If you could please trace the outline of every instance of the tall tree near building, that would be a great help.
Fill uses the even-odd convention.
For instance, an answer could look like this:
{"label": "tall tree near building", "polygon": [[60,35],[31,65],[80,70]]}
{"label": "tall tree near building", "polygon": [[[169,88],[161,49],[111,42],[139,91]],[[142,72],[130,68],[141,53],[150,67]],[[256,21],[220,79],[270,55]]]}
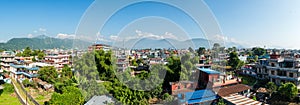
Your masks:
{"label": "tall tree near building", "polygon": [[229,55],[228,65],[231,66],[232,69],[235,70],[236,70],[243,66],[244,62],[242,61],[238,58],[238,54],[234,51],[235,52],[231,52]]}
{"label": "tall tree near building", "polygon": [[266,52],[267,51],[263,48],[254,47],[256,48],[252,48],[252,50],[254,54],[255,55],[260,56],[265,54]]}
{"label": "tall tree near building", "polygon": [[23,52],[23,56],[26,57],[30,57],[32,53],[31,49],[29,48],[31,47],[26,47],[24,51]]}
{"label": "tall tree near building", "polygon": [[194,49],[190,47],[188,48],[189,52],[194,53]]}
{"label": "tall tree near building", "polygon": [[70,86],[68,86],[64,88],[62,94],[58,93],[54,93],[51,97],[51,98],[47,104],[54,105],[82,105],[84,102],[84,98],[80,90],[76,87]]}
{"label": "tall tree near building", "polygon": [[277,86],[272,82],[268,82],[266,85],[267,90],[269,93],[271,97],[272,94],[273,93],[277,90]]}
{"label": "tall tree near building", "polygon": [[57,69],[52,66],[46,66],[42,68],[41,68],[39,72],[37,73],[39,74],[38,78],[40,78],[40,79],[49,83],[55,83],[55,81],[58,76],[58,72],[55,70]]}
{"label": "tall tree near building", "polygon": [[290,82],[283,84],[279,87],[278,93],[279,92],[281,96],[286,97],[290,100],[294,99],[297,95],[298,93],[297,87],[292,83]]}
{"label": "tall tree near building", "polygon": [[205,50],[206,52],[205,47],[199,47],[197,51],[197,52],[199,56],[205,54]]}
{"label": "tall tree near building", "polygon": [[43,52],[39,52],[37,55],[39,60],[40,60],[44,59],[45,55],[45,53]]}

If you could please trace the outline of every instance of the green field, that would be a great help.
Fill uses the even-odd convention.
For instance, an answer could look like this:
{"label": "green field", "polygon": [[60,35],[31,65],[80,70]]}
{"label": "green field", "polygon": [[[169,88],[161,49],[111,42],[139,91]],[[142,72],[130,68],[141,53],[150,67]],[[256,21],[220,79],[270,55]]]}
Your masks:
{"label": "green field", "polygon": [[5,93],[5,92],[1,94],[0,97],[0,105],[21,105],[21,104],[18,99],[16,95],[14,93],[10,94],[11,93]]}

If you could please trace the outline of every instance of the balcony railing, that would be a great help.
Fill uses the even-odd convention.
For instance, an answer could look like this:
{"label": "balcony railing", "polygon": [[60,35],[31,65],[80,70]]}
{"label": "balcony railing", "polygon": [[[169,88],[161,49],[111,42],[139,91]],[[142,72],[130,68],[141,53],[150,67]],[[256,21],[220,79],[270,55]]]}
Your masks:
{"label": "balcony railing", "polygon": [[300,69],[298,68],[285,68],[277,67],[267,66],[267,69],[278,70],[287,71],[296,72],[300,72]]}
{"label": "balcony railing", "polygon": [[295,77],[283,76],[273,75],[269,75],[269,77],[273,78],[286,80],[291,81],[300,81],[300,78],[299,77]]}

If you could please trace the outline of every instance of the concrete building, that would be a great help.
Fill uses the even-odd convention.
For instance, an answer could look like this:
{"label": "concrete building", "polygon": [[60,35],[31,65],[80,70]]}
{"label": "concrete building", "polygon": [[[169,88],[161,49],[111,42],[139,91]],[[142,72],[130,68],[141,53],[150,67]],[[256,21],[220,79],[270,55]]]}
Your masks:
{"label": "concrete building", "polygon": [[15,56],[14,52],[10,51],[5,51],[1,53],[0,56],[0,63],[1,67],[0,72],[3,72],[5,69],[5,71],[9,71],[10,67],[10,63],[13,63],[15,60]]}
{"label": "concrete building", "polygon": [[300,88],[300,54],[296,53],[284,53],[280,55],[276,54],[271,55],[271,57],[269,60],[269,65],[266,66],[267,70],[268,68],[268,73],[270,81],[275,83],[278,85],[280,85],[282,83],[290,82],[294,83],[297,87],[299,90]]}

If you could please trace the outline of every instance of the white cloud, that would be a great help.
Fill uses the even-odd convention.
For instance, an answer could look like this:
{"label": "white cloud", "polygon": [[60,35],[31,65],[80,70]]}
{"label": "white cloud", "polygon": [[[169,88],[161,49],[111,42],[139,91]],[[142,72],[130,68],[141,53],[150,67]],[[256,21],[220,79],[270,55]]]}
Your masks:
{"label": "white cloud", "polygon": [[34,36],[32,34],[28,34],[27,36],[28,38],[32,38]]}
{"label": "white cloud", "polygon": [[225,42],[225,44],[228,43],[235,43],[241,45],[245,47],[249,47],[254,45],[254,44],[249,42],[238,40],[237,39],[222,35],[217,35],[213,36],[210,40],[211,40],[215,42]]}
{"label": "white cloud", "polygon": [[71,39],[75,38],[75,35],[73,34],[66,34],[61,33],[57,34],[56,38],[64,39],[68,38]]}
{"label": "white cloud", "polygon": [[137,30],[135,31],[139,39],[140,38],[146,38],[161,39],[167,39],[165,38],[176,39],[177,41],[178,38],[176,36],[169,32],[166,32],[162,35],[158,35],[151,33],[147,32],[143,32],[139,30]]}

